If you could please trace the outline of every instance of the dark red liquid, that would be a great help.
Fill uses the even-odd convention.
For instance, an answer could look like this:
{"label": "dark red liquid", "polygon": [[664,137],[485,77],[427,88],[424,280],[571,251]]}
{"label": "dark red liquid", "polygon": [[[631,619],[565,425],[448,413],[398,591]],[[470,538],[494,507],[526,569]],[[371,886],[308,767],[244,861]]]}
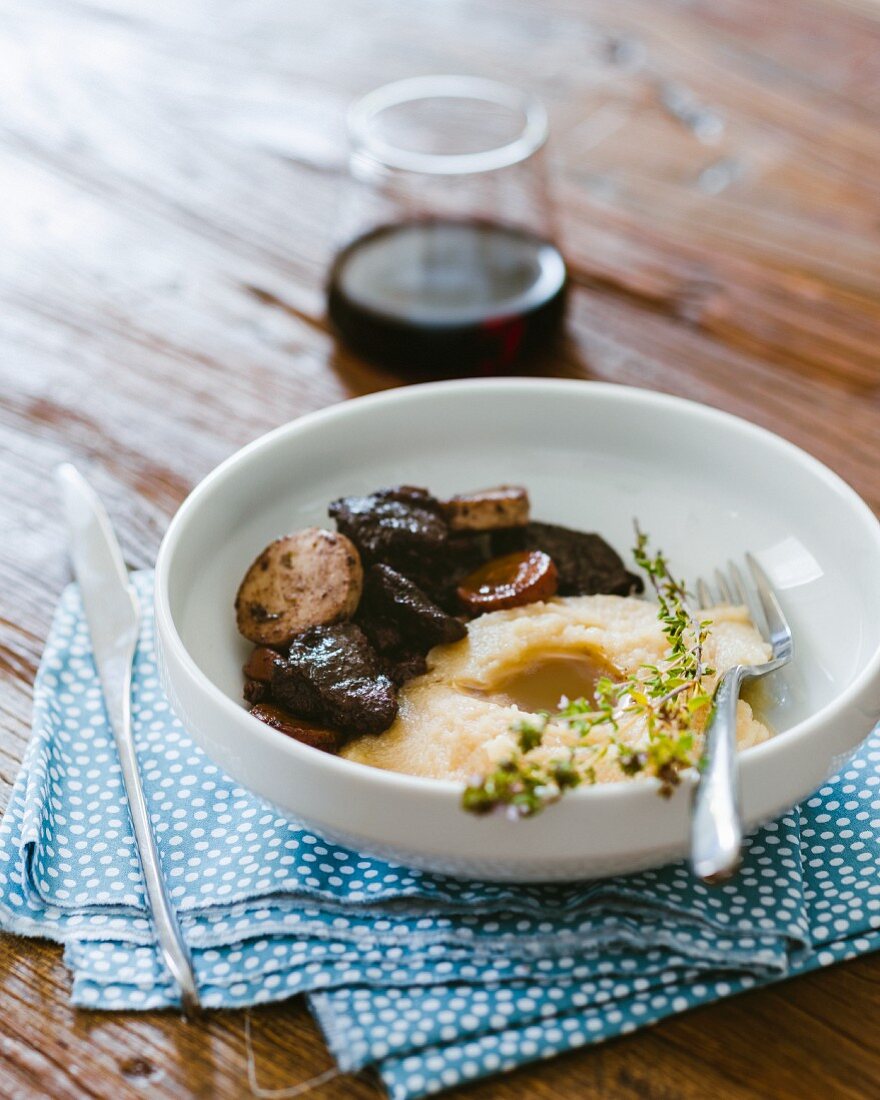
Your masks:
{"label": "dark red liquid", "polygon": [[338,254],[331,269],[328,290],[328,313],[339,335],[352,350],[370,360],[408,373],[453,375],[502,373],[549,345],[559,332],[564,310],[567,275],[562,255],[554,245],[521,229],[486,222],[429,219],[383,226],[356,239]]}

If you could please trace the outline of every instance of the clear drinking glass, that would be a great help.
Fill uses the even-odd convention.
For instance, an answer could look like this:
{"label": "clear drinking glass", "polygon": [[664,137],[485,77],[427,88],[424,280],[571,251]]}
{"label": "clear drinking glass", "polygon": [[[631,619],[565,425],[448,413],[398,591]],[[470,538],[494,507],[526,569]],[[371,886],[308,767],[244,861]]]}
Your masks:
{"label": "clear drinking glass", "polygon": [[328,312],[339,337],[356,352],[383,365],[411,374],[452,375],[504,373],[551,343],[562,326],[567,280],[565,262],[555,242],[543,149],[548,135],[546,111],[538,99],[506,85],[474,77],[430,76],[397,82],[377,89],[354,104],[349,115],[350,181],[338,229],[339,246],[328,276]]}

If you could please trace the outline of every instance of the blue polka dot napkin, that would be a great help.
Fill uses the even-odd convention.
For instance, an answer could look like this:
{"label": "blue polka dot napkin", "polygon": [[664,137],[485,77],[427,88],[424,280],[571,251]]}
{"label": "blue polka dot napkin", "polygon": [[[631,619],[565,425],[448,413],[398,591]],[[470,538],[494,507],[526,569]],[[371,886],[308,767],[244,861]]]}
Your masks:
{"label": "blue polka dot napkin", "polygon": [[[458,881],[422,873],[337,847],[290,822],[224,774],[195,747],[171,712],[157,679],[152,632],[152,575],[133,577],[145,615],[133,682],[134,730],[146,792],[166,877],[193,957],[206,1007],[245,1007],[306,992],[342,1071],[374,1066],[394,1100],[409,1100],[464,1081],[624,1033],[688,1008],[880,947],[880,731],[876,732],[844,770],[801,807],[751,836],[739,877],[715,890],[693,881],[683,864],[595,883],[516,886]],[[175,1005],[176,993],[154,945],[113,741],[107,723],[77,589],[71,586],[61,598],[35,686],[33,737],[0,828],[0,926],[9,931],[61,941],[73,978],[73,1003],[101,1009],[142,1009]]]}

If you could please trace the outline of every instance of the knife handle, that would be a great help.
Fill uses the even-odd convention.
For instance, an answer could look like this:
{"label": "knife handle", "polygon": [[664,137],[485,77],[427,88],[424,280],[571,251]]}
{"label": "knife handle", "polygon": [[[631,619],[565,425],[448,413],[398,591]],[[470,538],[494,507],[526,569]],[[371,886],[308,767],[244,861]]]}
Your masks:
{"label": "knife handle", "polygon": [[91,642],[110,727],[113,731],[153,926],[164,963],[179,988],[184,1011],[189,1018],[199,1012],[200,1004],[192,960],[168,893],[149,816],[133,738],[131,707],[132,668],[139,638],[140,608],[106,510],[93,489],[74,466],[66,462],[55,470],[70,535],[70,549],[88,623]]}
{"label": "knife handle", "polygon": [[168,892],[150,820],[135,750],[131,724],[130,675],[129,669],[127,690],[124,695],[120,726],[114,733],[139,856],[153,923],[163,960],[180,991],[183,1010],[188,1019],[197,1016],[201,1008],[191,955],[182,934],[178,920]]}

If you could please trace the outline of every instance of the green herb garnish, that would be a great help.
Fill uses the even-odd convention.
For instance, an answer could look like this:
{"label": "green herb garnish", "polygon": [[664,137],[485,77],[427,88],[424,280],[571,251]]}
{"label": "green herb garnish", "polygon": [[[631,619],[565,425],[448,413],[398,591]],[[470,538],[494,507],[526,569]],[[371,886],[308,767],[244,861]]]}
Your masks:
{"label": "green herb garnish", "polygon": [[[712,700],[703,682],[715,672],[703,663],[703,650],[711,622],[697,619],[690,609],[685,584],[673,577],[663,552],[649,553],[648,537],[636,526],[635,563],[647,574],[658,603],[658,619],[669,646],[661,665],[641,665],[634,675],[618,683],[604,677],[598,681],[592,699],[579,698],[554,713],[525,718],[512,729],[518,737],[515,750],[490,773],[475,780],[465,788],[462,805],[469,812],[484,814],[503,807],[514,817],[532,816],[559,799],[567,789],[596,782],[595,766],[604,757],[615,758],[624,775],[649,774],[660,779],[660,794],[668,797],[679,782],[681,772],[693,764],[694,730],[701,726]],[[550,724],[570,728],[577,740],[557,757],[545,761],[529,754],[542,745],[545,729]],[[643,723],[647,735],[645,744],[636,750],[621,737],[637,722]]]}

